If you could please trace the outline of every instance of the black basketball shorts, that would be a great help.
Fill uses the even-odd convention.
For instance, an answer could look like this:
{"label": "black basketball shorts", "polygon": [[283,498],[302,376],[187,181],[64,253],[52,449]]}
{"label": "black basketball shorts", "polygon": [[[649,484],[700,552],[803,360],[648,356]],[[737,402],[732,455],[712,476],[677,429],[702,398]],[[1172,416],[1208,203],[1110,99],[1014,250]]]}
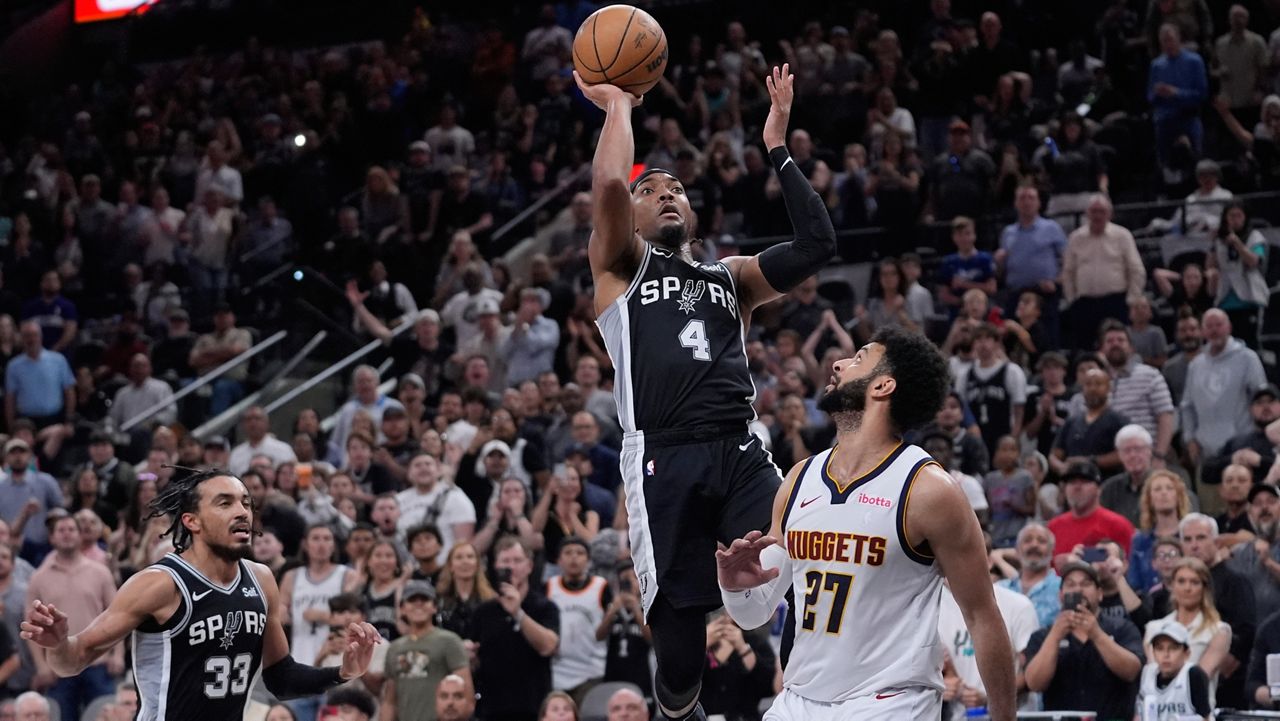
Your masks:
{"label": "black basketball shorts", "polygon": [[759,439],[741,425],[700,427],[655,433],[640,431],[624,435],[621,457],[621,471],[625,486],[632,555],[646,615],[659,592],[676,608],[706,607],[709,611],[721,605],[715,562],[717,542],[727,544],[753,530],[769,530],[773,501],[783,477]]}

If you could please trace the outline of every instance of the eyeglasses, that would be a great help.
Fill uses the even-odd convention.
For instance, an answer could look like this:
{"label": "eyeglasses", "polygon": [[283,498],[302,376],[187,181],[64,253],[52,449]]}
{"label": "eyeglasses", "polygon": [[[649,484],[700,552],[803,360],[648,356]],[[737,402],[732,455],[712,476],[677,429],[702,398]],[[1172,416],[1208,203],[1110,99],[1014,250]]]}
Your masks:
{"label": "eyeglasses", "polygon": [[1155,558],[1159,560],[1169,560],[1176,559],[1181,557],[1181,553],[1174,551],[1163,551],[1155,554]]}

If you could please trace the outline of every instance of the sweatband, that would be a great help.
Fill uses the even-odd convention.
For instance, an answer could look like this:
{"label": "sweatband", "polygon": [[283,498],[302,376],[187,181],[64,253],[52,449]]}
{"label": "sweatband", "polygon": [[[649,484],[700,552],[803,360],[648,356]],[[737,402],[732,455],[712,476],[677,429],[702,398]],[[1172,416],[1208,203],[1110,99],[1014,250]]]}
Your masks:
{"label": "sweatband", "polygon": [[785,147],[780,146],[769,151],[769,157],[778,174],[784,200],[795,234],[794,240],[779,244],[765,250],[757,256],[761,271],[771,286],[779,292],[787,292],[827,265],[835,253],[835,231],[824,201],[814,190],[790,156]]}
{"label": "sweatband", "polygon": [[741,627],[748,630],[762,626],[770,620],[792,584],[790,559],[786,551],[779,545],[775,544],[763,550],[760,555],[761,566],[765,569],[775,568],[779,569],[779,575],[761,586],[743,591],[729,591],[721,588],[722,602],[731,618]]}
{"label": "sweatband", "polygon": [[268,690],[279,699],[284,700],[323,694],[328,690],[343,683],[339,667],[319,668],[301,664],[295,661],[290,654],[271,666],[263,669],[262,677]]}
{"label": "sweatband", "polygon": [[643,171],[630,185],[630,191],[634,192],[638,185],[645,180],[648,176],[659,173],[668,175],[674,178],[678,177],[673,172],[659,167],[651,167]]}

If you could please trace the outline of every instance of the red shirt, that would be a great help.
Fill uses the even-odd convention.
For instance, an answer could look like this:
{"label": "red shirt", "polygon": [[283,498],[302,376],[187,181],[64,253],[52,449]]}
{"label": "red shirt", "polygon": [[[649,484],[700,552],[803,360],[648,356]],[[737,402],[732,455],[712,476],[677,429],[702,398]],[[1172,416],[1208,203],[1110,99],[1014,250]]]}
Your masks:
{"label": "red shirt", "polygon": [[1087,516],[1079,517],[1068,511],[1050,520],[1047,525],[1055,537],[1054,555],[1069,554],[1076,545],[1093,546],[1104,539],[1116,542],[1124,550],[1127,558],[1130,551],[1132,537],[1135,529],[1128,519],[1114,512],[1100,506]]}

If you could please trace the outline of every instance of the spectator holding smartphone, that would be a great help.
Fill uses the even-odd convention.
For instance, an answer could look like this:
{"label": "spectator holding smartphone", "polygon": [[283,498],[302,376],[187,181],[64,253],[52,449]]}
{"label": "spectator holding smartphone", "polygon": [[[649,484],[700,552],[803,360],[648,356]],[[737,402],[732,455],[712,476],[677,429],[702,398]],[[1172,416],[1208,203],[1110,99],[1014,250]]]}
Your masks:
{"label": "spectator holding smartphone", "polygon": [[1143,665],[1142,637],[1138,629],[1126,619],[1097,615],[1103,592],[1097,570],[1085,563],[1069,562],[1063,567],[1060,599],[1062,610],[1052,625],[1033,634],[1024,653],[1026,664],[1025,678],[1029,690],[1044,693],[1044,709],[1050,711],[1093,711],[1101,718],[1131,718],[1134,705],[1137,680]]}
{"label": "spectator holding smartphone", "polygon": [[508,536],[498,540],[495,549],[495,577],[499,597],[482,604],[476,612],[473,627],[479,644],[476,689],[481,696],[481,717],[494,721],[534,721],[539,704],[552,687],[551,658],[559,647],[560,610],[528,583],[533,567],[532,553],[520,539]]}

